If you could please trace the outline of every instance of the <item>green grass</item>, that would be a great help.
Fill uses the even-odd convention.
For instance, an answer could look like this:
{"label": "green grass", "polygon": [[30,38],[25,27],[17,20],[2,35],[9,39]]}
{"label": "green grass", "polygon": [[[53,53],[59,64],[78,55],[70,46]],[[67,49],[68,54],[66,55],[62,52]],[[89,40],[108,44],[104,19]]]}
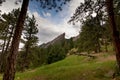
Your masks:
{"label": "green grass", "polygon": [[2,75],[0,73],[0,80],[2,80]]}
{"label": "green grass", "polygon": [[16,75],[16,80],[112,80],[112,75],[110,73],[114,71],[115,67],[115,61],[111,60],[103,61],[99,61],[96,59],[91,59],[87,57],[73,55],[71,56],[70,56],[63,60],[52,64],[43,66],[35,69],[33,70],[29,70],[22,73],[18,72]]}

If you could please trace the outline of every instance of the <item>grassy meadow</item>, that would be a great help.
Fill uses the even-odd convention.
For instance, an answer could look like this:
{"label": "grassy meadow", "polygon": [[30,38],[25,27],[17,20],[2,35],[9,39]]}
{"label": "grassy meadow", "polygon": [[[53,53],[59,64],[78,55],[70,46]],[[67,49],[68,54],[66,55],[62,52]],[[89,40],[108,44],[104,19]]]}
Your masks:
{"label": "grassy meadow", "polygon": [[[113,54],[109,55],[108,53],[101,53],[96,55],[95,54],[96,58],[95,59],[88,57],[84,56],[80,56],[74,55],[69,56],[63,60],[57,62],[49,65],[45,65],[41,67],[39,67],[35,69],[27,70],[24,72],[17,72],[15,80],[113,80],[113,75],[115,71],[116,64],[115,61],[115,56]],[[2,79],[1,74],[0,79],[0,80]],[[120,79],[115,79],[118,80]]]}

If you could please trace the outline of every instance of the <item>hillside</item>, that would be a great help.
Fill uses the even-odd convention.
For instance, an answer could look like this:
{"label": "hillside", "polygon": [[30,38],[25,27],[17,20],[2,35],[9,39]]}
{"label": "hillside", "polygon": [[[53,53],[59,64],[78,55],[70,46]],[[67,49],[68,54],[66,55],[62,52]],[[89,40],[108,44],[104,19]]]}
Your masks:
{"label": "hillside", "polygon": [[45,43],[44,42],[41,46],[40,44],[40,47],[45,48],[49,47],[48,46],[60,43],[65,40],[65,33],[64,33],[60,35],[56,37],[56,38],[49,42]]}
{"label": "hillside", "polygon": [[52,40],[46,43],[41,44],[40,47],[43,48],[47,48],[48,46],[58,44],[63,42],[66,41],[67,41],[67,43],[71,38],[73,42],[74,40],[74,42],[78,40],[79,39],[79,35],[75,36],[76,37],[71,37],[70,39],[66,39],[65,37],[65,33],[61,34]]}
{"label": "hillside", "polygon": [[[16,74],[16,80],[113,80],[112,77],[114,73],[115,69],[115,56],[112,54],[108,55],[107,53],[102,53],[94,56],[98,57],[94,59],[88,57],[82,56],[72,55],[61,61],[48,65],[43,66],[35,69],[33,70],[29,70],[25,72],[22,73],[20,72]],[[120,79],[115,79],[118,80]],[[0,79],[1,80],[1,76]]]}

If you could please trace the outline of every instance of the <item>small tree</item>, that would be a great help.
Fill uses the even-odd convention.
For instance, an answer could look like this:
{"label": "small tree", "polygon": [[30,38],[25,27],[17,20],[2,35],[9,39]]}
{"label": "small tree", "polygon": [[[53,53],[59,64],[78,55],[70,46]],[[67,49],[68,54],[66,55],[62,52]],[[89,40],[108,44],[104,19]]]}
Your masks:
{"label": "small tree", "polygon": [[38,41],[38,37],[36,35],[38,32],[36,21],[34,16],[31,17],[33,18],[27,17],[25,24],[24,31],[24,36],[25,34],[24,38],[26,39],[25,42],[26,40],[25,45],[25,47],[24,45],[25,49],[24,59],[24,63],[23,67],[28,67],[29,65],[29,61],[28,56],[31,52],[31,49],[36,46]]}

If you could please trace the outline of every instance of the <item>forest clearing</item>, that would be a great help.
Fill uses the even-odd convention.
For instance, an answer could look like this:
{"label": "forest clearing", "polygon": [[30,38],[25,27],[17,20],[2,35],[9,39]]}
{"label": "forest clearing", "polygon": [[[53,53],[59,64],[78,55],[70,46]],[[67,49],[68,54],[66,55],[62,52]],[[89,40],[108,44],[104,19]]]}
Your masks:
{"label": "forest clearing", "polygon": [[120,0],[0,0],[0,80],[120,80]]}

